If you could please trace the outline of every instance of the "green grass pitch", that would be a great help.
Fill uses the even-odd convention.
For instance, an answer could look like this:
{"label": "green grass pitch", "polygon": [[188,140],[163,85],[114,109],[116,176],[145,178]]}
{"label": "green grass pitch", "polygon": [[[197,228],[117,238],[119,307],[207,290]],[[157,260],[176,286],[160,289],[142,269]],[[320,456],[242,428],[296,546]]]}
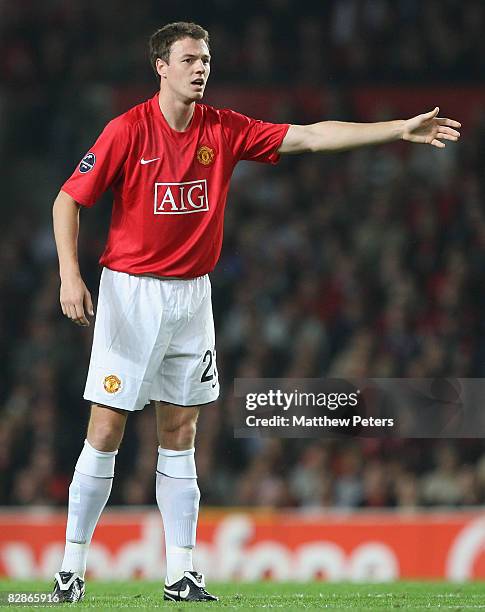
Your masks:
{"label": "green grass pitch", "polygon": [[[325,609],[330,610],[452,610],[456,611],[485,609],[485,583],[454,584],[446,582],[401,582],[381,584],[347,583],[275,583],[271,582],[253,583],[210,583],[207,589],[221,597],[219,602],[200,604],[164,602],[160,583],[138,581],[126,582],[98,582],[92,581],[87,583],[86,598],[82,603],[75,606],[68,604],[54,607],[88,610],[124,610],[138,609],[147,611],[161,609],[190,611],[211,608],[221,608],[233,610],[254,610],[277,609],[285,611],[306,609],[311,610]],[[22,607],[5,603],[7,593],[22,592],[48,592],[52,583],[25,581],[4,581],[0,582],[0,610],[40,610],[52,607],[29,604]]]}

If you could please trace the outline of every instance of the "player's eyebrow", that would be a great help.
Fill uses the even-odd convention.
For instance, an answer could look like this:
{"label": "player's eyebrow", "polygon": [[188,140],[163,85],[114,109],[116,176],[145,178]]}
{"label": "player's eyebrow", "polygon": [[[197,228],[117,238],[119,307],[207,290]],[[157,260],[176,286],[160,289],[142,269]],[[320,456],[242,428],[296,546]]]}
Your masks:
{"label": "player's eyebrow", "polygon": [[198,55],[187,53],[183,55],[182,55],[181,59],[192,58],[199,58],[211,60],[211,56],[207,54]]}

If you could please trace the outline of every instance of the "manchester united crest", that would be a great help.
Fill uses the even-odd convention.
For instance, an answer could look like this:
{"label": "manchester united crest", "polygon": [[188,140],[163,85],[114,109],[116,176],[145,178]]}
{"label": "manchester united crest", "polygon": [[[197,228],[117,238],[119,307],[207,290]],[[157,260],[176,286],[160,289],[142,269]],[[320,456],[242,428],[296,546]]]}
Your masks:
{"label": "manchester united crest", "polygon": [[121,382],[120,378],[115,375],[110,375],[105,377],[104,382],[104,388],[107,392],[111,394],[115,393],[119,391],[121,387]]}
{"label": "manchester united crest", "polygon": [[202,165],[207,166],[213,162],[215,154],[214,150],[208,146],[202,145],[197,152],[197,159]]}

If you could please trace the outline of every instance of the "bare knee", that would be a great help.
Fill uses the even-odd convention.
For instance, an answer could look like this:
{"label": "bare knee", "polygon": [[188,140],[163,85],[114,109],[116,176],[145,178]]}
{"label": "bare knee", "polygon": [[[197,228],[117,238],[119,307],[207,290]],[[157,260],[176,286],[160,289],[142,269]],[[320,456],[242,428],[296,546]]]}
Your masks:
{"label": "bare knee", "polygon": [[160,440],[160,447],[173,450],[186,450],[194,447],[196,431],[196,424],[195,420],[189,420],[184,422],[166,427],[160,430],[159,434]]}
{"label": "bare knee", "polygon": [[95,449],[105,452],[113,451],[118,449],[122,440],[127,417],[127,412],[96,404],[92,404],[91,413],[88,427],[87,438],[89,442]]}
{"label": "bare knee", "polygon": [[173,450],[186,450],[194,447],[196,430],[196,426],[199,410],[199,406],[183,407],[161,402],[155,402],[159,443],[162,448]]}

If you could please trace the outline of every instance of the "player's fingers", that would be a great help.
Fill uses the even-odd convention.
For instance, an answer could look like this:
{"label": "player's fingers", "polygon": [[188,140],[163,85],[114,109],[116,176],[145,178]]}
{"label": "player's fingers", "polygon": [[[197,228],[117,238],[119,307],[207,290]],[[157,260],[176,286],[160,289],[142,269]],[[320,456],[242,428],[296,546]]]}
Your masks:
{"label": "player's fingers", "polygon": [[424,113],[422,116],[424,120],[428,120],[433,118],[436,117],[439,111],[439,107],[435,107],[433,110],[427,113]]}
{"label": "player's fingers", "polygon": [[72,322],[78,325],[80,325],[79,316],[76,310],[76,305],[74,304],[69,304],[67,307],[67,315]]}
{"label": "player's fingers", "polygon": [[437,139],[443,139],[453,141],[457,141],[458,139],[458,137],[450,134],[444,133],[439,132],[436,136]]}
{"label": "player's fingers", "polygon": [[440,125],[438,128],[439,132],[449,134],[458,137],[460,136],[460,132],[450,127]]}
{"label": "player's fingers", "polygon": [[65,305],[61,302],[60,304],[62,312],[64,316],[67,316],[67,313]]}
{"label": "player's fingers", "polygon": [[89,322],[85,315],[83,305],[81,304],[76,304],[75,307],[76,318],[75,321],[78,324],[82,326],[89,326]]}
{"label": "player's fingers", "polygon": [[457,121],[449,119],[450,118],[439,118],[438,116],[437,120],[440,125],[443,125],[453,127],[457,127],[457,128],[461,127],[461,123]]}
{"label": "player's fingers", "polygon": [[74,322],[76,318],[76,315],[74,306],[71,304],[67,304],[66,307],[66,314],[69,319]]}
{"label": "player's fingers", "polygon": [[440,141],[435,138],[430,144],[438,148],[445,148],[446,144]]}
{"label": "player's fingers", "polygon": [[79,317],[74,320],[74,323],[79,326],[86,327],[90,325],[89,321],[87,320],[85,316],[83,317]]}
{"label": "player's fingers", "polygon": [[89,315],[93,316],[94,314],[94,310],[92,300],[90,293],[86,289],[86,292],[84,298],[84,304],[85,310]]}

